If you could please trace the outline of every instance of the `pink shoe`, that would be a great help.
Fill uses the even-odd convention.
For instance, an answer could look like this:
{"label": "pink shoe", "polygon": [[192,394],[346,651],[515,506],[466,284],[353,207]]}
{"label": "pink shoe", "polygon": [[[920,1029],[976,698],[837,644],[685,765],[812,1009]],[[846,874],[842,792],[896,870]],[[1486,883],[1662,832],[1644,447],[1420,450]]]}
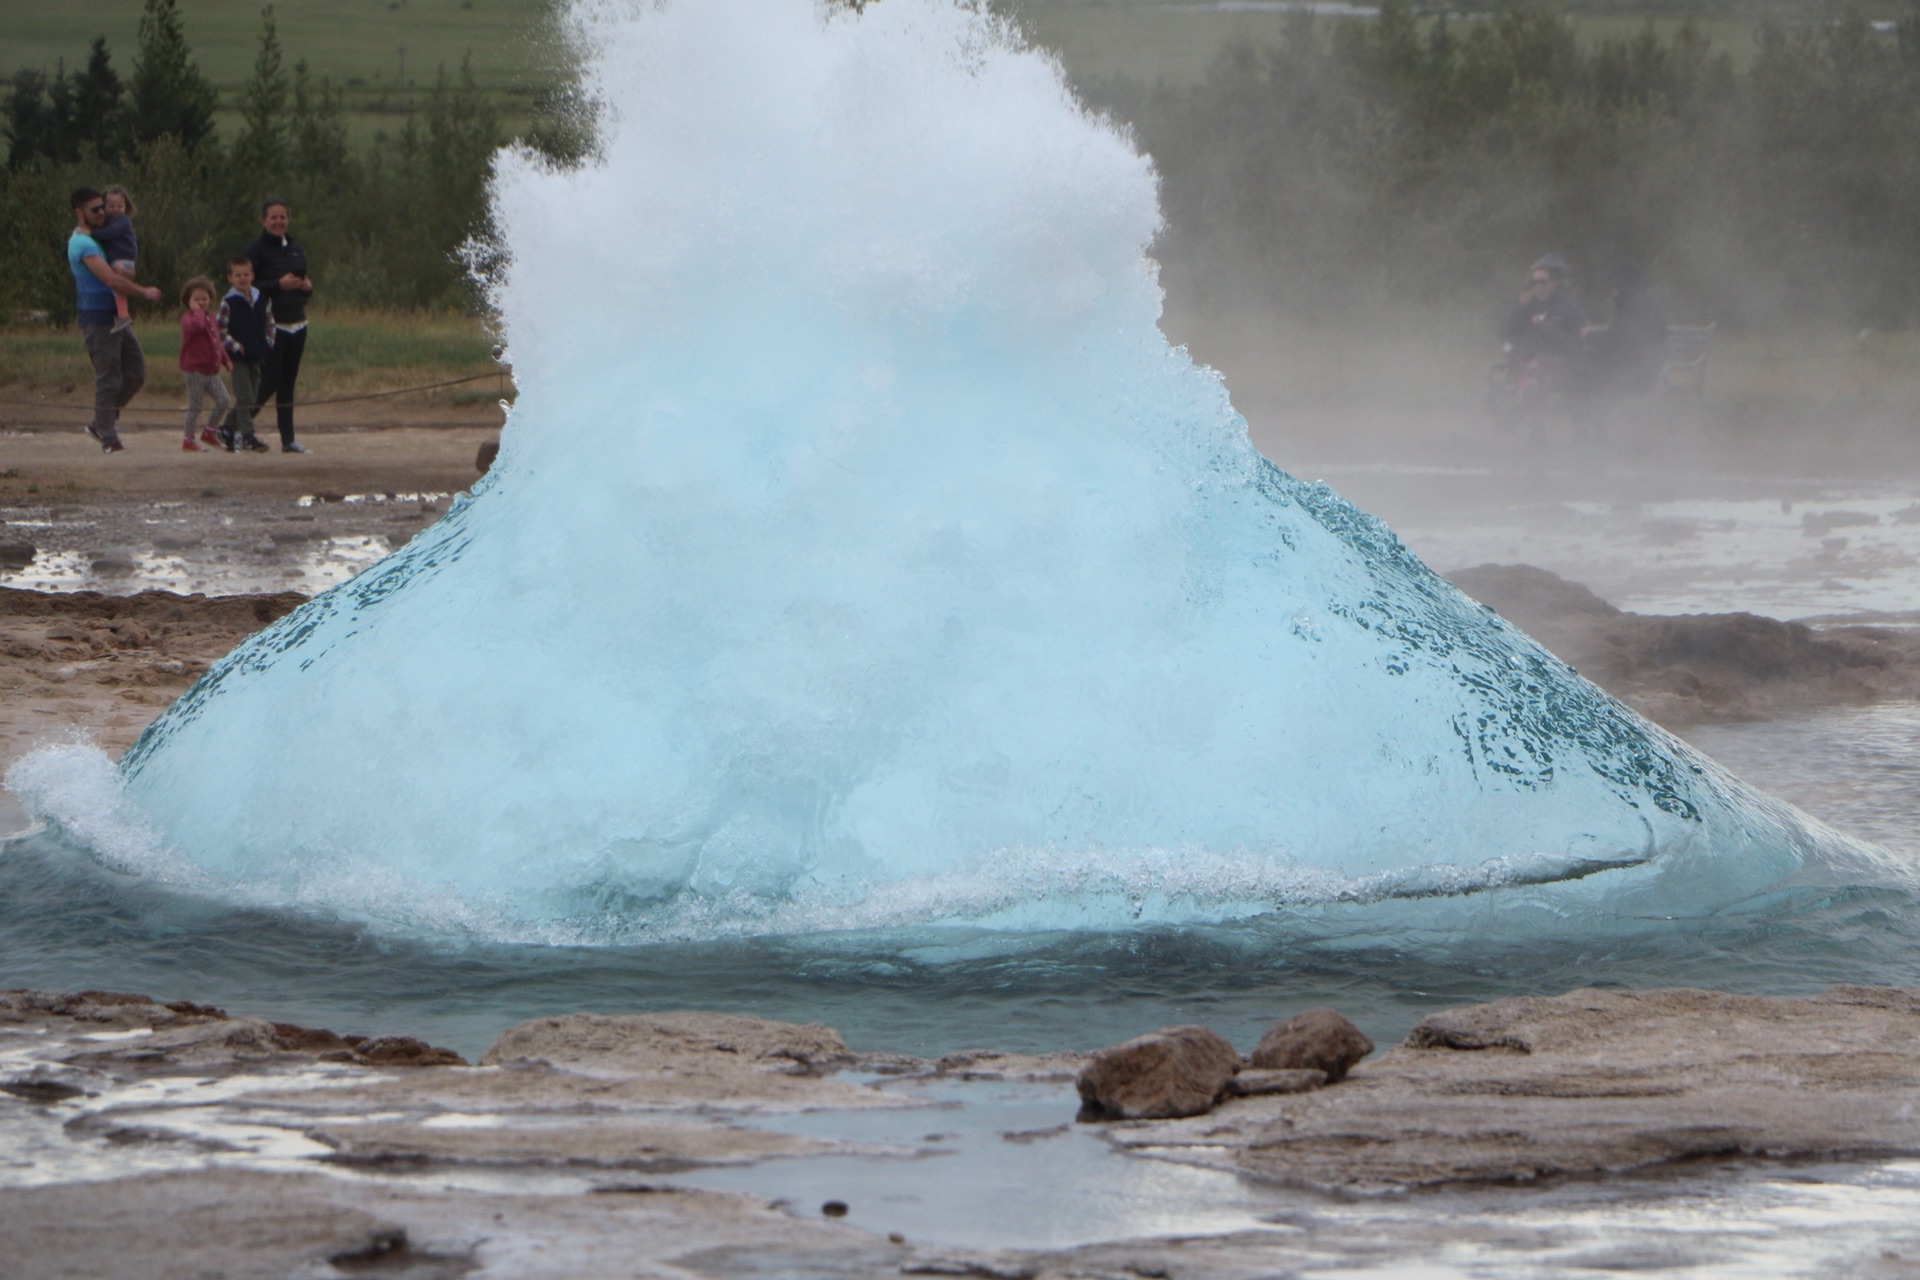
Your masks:
{"label": "pink shoe", "polygon": [[183,438],[181,446],[184,451],[195,452],[200,451],[200,447],[192,437],[188,436]]}
{"label": "pink shoe", "polygon": [[209,425],[200,430],[198,439],[201,444],[207,446],[215,446],[220,443],[219,436],[213,426]]}

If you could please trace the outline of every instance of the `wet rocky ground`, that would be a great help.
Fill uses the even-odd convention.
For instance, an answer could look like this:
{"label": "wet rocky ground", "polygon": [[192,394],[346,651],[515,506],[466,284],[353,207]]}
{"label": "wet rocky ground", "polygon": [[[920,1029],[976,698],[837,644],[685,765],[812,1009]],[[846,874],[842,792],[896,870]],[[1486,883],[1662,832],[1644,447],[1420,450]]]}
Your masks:
{"label": "wet rocky ground", "polygon": [[[706,1013],[548,1017],[508,1029],[476,1065],[402,1036],[374,1042],[114,993],[0,993],[0,1250],[6,1273],[38,1277],[643,1276],[712,1278],[909,1276],[1242,1278],[1329,1274],[1548,1275],[1682,1267],[1701,1275],[1750,1274],[1767,1257],[1785,1274],[1920,1275],[1920,992],[1839,987],[1819,998],[1765,999],[1696,991],[1587,991],[1456,1009],[1426,1018],[1401,1045],[1308,1092],[1224,1098],[1203,1116],[1076,1124],[1071,1083],[1084,1059],[963,1053],[936,1060],[854,1054],[830,1028]],[[810,1171],[796,1194],[701,1186],[704,1175],[765,1176],[786,1166]],[[1034,1248],[1061,1205],[1085,1214],[1080,1244]],[[1045,1124],[996,1131],[1009,1089]],[[975,1210],[996,1181],[1014,1194],[990,1218]],[[916,1217],[889,1202],[946,1200]],[[874,1140],[875,1121],[913,1139]],[[1704,1196],[1718,1217],[1685,1219]],[[973,1138],[989,1156],[948,1153]]]}

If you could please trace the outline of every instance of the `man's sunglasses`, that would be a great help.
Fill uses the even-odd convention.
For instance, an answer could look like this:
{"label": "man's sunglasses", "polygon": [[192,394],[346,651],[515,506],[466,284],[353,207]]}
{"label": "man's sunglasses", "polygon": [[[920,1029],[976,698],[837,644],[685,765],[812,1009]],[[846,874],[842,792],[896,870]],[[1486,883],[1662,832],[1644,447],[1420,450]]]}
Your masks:
{"label": "man's sunglasses", "polygon": [[105,207],[103,203],[86,207],[83,212],[88,215],[97,215],[105,212]]}

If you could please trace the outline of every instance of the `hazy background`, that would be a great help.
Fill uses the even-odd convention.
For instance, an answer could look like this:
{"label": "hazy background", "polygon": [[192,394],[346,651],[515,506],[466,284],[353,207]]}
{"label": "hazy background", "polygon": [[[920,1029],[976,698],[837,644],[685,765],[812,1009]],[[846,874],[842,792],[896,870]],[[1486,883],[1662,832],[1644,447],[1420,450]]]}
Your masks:
{"label": "hazy background", "polygon": [[[1668,484],[1676,475],[1814,477],[1912,472],[1920,407],[1920,144],[1920,5],[1701,0],[1414,7],[1229,0],[1001,0],[1001,10],[1059,58],[1087,102],[1131,128],[1162,174],[1167,332],[1224,373],[1261,446],[1296,470],[1371,460],[1518,476],[1480,483],[1492,496]],[[493,147],[518,136],[565,160],[585,154],[591,137],[543,0],[305,0],[263,13],[256,0],[68,0],[0,12],[7,161],[0,190],[0,384],[29,389],[61,376],[55,335],[73,306],[61,246],[70,224],[64,193],[77,181],[125,181],[139,198],[143,273],[171,293],[186,274],[212,272],[253,234],[259,196],[289,196],[340,332],[393,314],[475,319],[469,352],[482,359],[487,339],[455,250],[484,226],[483,177]],[[1605,319],[1604,272],[1623,256],[1646,264],[1674,320],[1719,325],[1705,396],[1623,408],[1603,458],[1573,458],[1556,423],[1543,450],[1494,432],[1483,404],[1495,323],[1536,255],[1562,251],[1593,319]],[[633,232],[606,211],[608,244]],[[1370,498],[1393,516],[1391,485]],[[1343,482],[1365,503],[1370,480]]]}

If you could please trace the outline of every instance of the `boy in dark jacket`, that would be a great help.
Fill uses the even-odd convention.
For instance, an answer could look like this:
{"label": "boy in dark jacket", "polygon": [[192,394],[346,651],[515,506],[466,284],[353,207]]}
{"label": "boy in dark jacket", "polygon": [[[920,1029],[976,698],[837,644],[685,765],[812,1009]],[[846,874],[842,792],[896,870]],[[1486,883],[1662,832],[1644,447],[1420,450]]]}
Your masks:
{"label": "boy in dark jacket", "polygon": [[221,301],[217,318],[223,342],[231,358],[235,404],[219,437],[228,451],[244,448],[253,451],[268,451],[268,446],[255,435],[254,412],[259,406],[262,369],[276,342],[276,327],[269,298],[254,285],[254,268],[249,258],[241,257],[229,261],[227,273],[230,290]]}

